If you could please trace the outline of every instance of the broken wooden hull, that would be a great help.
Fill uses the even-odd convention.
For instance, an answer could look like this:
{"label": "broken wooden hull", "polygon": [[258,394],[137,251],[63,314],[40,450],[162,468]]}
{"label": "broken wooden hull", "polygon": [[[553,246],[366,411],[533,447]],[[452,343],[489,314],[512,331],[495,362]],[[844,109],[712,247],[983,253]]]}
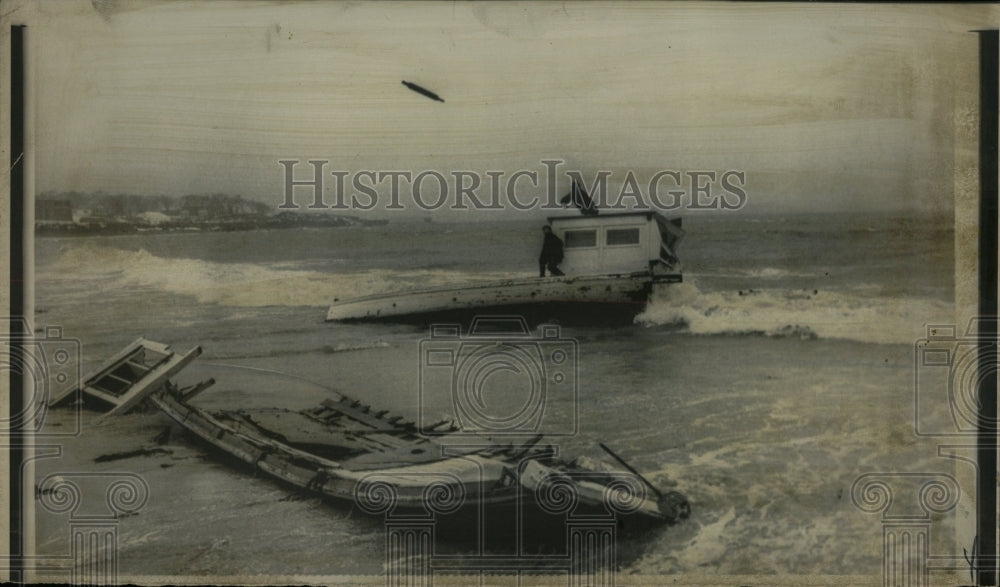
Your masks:
{"label": "broken wooden hull", "polygon": [[[598,512],[606,516],[618,514],[633,526],[677,521],[687,516],[689,510],[685,498],[675,493],[659,497],[647,493],[640,483],[626,475],[579,470],[551,462],[551,447],[492,445],[470,450],[466,438],[455,449],[456,456],[422,459],[418,456],[413,463],[395,462],[391,451],[373,461],[358,458],[336,461],[277,440],[274,433],[266,436],[187,404],[168,392],[151,395],[150,400],[169,417],[208,444],[278,480],[337,501],[353,504],[371,514],[395,514],[418,512],[422,515],[449,515],[461,510],[464,518],[478,519],[467,514],[470,508],[517,511],[524,515],[561,515],[558,507],[571,493],[576,514]],[[449,451],[445,444],[423,440],[402,442],[396,453],[405,457],[419,451]],[[539,495],[548,495],[555,506],[539,503]],[[628,503],[616,513],[616,504]]]}
{"label": "broken wooden hull", "polygon": [[[124,413],[148,401],[189,432],[220,451],[280,481],[335,500],[353,504],[367,513],[391,515],[414,511],[420,516],[477,522],[485,509],[499,508],[513,511],[515,519],[595,515],[620,521],[639,520],[638,526],[676,521],[688,515],[687,501],[677,492],[662,493],[613,453],[629,472],[560,461],[555,447],[540,443],[542,436],[505,436],[499,441],[486,435],[465,433],[447,419],[418,429],[416,424],[342,395],[307,410],[272,408],[225,410],[211,413],[191,404],[191,400],[215,383],[213,378],[181,389],[168,378],[201,352],[200,346],[180,355],[161,343],[139,339],[83,380],[76,395],[107,410],[106,416]],[[67,393],[55,403],[68,402],[73,393]]]}
{"label": "broken wooden hull", "polygon": [[394,467],[376,471],[346,469],[337,462],[303,451],[266,437],[256,437],[235,429],[203,410],[184,404],[169,394],[151,396],[151,401],[163,412],[191,433],[223,452],[281,481],[340,501],[357,503],[365,510],[377,510],[384,491],[389,487],[394,508],[405,510],[424,509],[426,489],[433,478],[446,479],[454,485],[446,489],[463,493],[482,494],[482,501],[489,503],[504,503],[516,499],[516,493],[510,491],[485,493],[481,491],[484,481],[482,472],[487,472],[486,480],[498,478],[503,464],[474,456],[451,460],[450,466],[424,465]]}
{"label": "broken wooden hull", "polygon": [[328,311],[326,321],[346,321],[379,320],[404,322],[433,320],[494,313],[537,317],[539,321],[551,318],[573,321],[574,317],[583,322],[604,318],[630,318],[643,310],[655,283],[681,282],[681,274],[659,275],[637,273],[624,275],[541,277],[373,295],[333,302]]}

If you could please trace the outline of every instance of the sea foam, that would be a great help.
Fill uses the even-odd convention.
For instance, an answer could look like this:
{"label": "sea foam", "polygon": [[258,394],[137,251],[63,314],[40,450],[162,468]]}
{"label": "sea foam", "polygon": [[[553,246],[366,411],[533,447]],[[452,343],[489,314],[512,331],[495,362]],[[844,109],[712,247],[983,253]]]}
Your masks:
{"label": "sea foam", "polygon": [[414,288],[503,279],[517,276],[507,272],[482,272],[472,273],[443,269],[424,269],[402,270],[378,269],[336,273],[292,268],[289,263],[271,264],[220,262],[189,258],[173,258],[157,256],[143,249],[131,251],[90,243],[66,245],[55,264],[39,272],[39,278],[57,280],[71,277],[74,281],[91,280],[101,283],[101,290],[124,288],[153,290],[194,297],[198,302],[243,307],[281,306],[302,306],[325,307],[335,300]]}
{"label": "sea foam", "polygon": [[928,323],[946,323],[954,317],[954,306],[944,301],[913,297],[875,297],[860,291],[761,289],[749,289],[730,291],[702,292],[690,277],[684,283],[657,288],[644,312],[637,317],[636,321],[647,326],[672,326],[683,332],[718,335],[758,335],[807,339],[830,338],[853,340],[864,342],[912,344],[925,333],[924,325]]}

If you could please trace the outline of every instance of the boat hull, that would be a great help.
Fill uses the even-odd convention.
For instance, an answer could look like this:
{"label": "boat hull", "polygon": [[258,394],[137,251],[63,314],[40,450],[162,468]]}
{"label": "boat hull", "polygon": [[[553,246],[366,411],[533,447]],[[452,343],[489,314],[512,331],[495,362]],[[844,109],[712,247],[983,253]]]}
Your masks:
{"label": "boat hull", "polygon": [[615,275],[531,278],[375,295],[334,302],[327,314],[326,321],[381,321],[425,323],[436,320],[460,320],[478,315],[495,314],[521,315],[533,323],[551,320],[562,322],[610,322],[627,321],[643,310],[655,283],[681,281],[680,275],[654,276],[647,272],[627,275]]}
{"label": "boat hull", "polygon": [[[575,515],[608,515],[604,486],[564,471],[551,468],[527,456],[519,462],[473,453],[456,458],[375,469],[351,469],[339,463],[293,447],[271,438],[250,434],[218,419],[204,410],[192,406],[165,391],[148,397],[160,410],[184,428],[226,455],[278,480],[342,503],[350,503],[367,513],[377,515],[405,515],[409,513],[432,516],[459,532],[468,521],[476,522],[488,510],[495,519],[548,520],[543,527],[559,528],[562,524],[552,524],[569,512],[555,512],[536,500],[537,484],[551,473],[554,479],[571,480],[578,503]],[[623,528],[642,529],[688,517],[687,501],[678,494],[671,494],[668,500],[656,500],[639,490],[635,508],[616,518]]]}
{"label": "boat hull", "polygon": [[[495,437],[465,433],[448,419],[422,429],[436,432],[432,435],[422,434],[416,423],[338,393],[310,409],[266,408],[228,409],[209,412],[189,402],[214,384],[213,378],[183,388],[165,379],[202,351],[197,347],[185,354],[175,353],[169,346],[140,338],[104,363],[75,395],[95,398],[111,406],[108,414],[124,413],[143,401],[152,403],[169,418],[227,458],[310,493],[343,502],[387,521],[397,516],[431,522],[439,529],[460,530],[455,536],[467,543],[482,536],[482,520],[501,544],[520,544],[525,533],[543,543],[550,539],[565,542],[569,519],[601,520],[625,530],[675,522],[689,515],[688,501],[677,492],[661,492],[605,446],[600,446],[629,471],[611,468],[579,458],[569,461],[558,458],[558,447],[541,442],[543,435]],[[113,381],[121,386],[110,390]]]}

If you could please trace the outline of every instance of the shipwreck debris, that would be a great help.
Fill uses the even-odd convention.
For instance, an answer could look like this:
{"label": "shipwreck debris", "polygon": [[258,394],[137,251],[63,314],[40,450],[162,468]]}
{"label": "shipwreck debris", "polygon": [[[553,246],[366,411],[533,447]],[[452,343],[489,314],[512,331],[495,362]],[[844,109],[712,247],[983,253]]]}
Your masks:
{"label": "shipwreck debris", "polygon": [[[109,410],[103,417],[123,413],[146,400],[200,440],[276,479],[311,494],[353,504],[369,514],[385,513],[385,506],[397,511],[452,514],[462,507],[536,509],[539,515],[553,515],[553,492],[571,491],[573,512],[635,520],[637,524],[674,523],[689,516],[688,500],[677,491],[661,491],[605,445],[601,446],[629,471],[593,469],[582,460],[568,461],[559,457],[557,447],[546,443],[542,435],[497,438],[469,434],[452,425],[426,437],[412,421],[344,395],[308,409],[258,408],[231,409],[210,412],[189,401],[214,383],[211,379],[183,389],[168,379],[201,353],[200,346],[180,355],[165,345],[140,338],[100,367],[79,389],[85,400]],[[169,428],[141,449],[98,456],[95,462],[106,462],[139,456],[173,453],[159,445],[168,441]]]}
{"label": "shipwreck debris", "polygon": [[173,451],[158,447],[148,447],[134,450],[115,453],[110,453],[99,456],[93,459],[95,463],[111,462],[141,456],[150,456],[160,454],[164,454],[168,455],[173,454]]}
{"label": "shipwreck debris", "polygon": [[110,408],[104,416],[110,416],[124,413],[136,407],[149,395],[161,389],[168,379],[182,369],[201,353],[201,347],[196,347],[181,355],[174,353],[169,346],[140,338],[109,359],[93,373],[83,378],[79,388],[70,387],[49,400],[49,408],[65,403],[75,396],[87,403],[96,402]]}

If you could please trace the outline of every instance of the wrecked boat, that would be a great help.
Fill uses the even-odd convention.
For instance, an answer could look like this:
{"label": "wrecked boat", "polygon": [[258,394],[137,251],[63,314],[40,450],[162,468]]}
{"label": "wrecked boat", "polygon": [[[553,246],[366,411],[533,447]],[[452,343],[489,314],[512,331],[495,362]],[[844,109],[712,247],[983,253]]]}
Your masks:
{"label": "wrecked boat", "polygon": [[298,411],[279,408],[206,411],[192,401],[216,382],[212,379],[182,388],[169,379],[202,351],[197,347],[179,355],[166,345],[139,338],[84,379],[79,387],[55,396],[49,405],[68,404],[73,398],[104,411],[104,418],[130,411],[146,401],[207,444],[269,476],[309,492],[354,505],[368,513],[419,512],[426,515],[451,514],[461,508],[534,508],[549,514],[558,513],[560,507],[572,507],[573,512],[608,516],[640,523],[672,523],[688,516],[690,509],[684,496],[674,491],[662,492],[604,445],[600,446],[625,468],[600,470],[586,457],[570,462],[558,458],[558,448],[543,442],[543,436],[494,438],[467,434],[448,420],[421,426],[338,393],[313,408]]}
{"label": "wrecked boat", "polygon": [[539,321],[552,317],[620,318],[634,316],[643,310],[655,284],[682,282],[682,269],[675,251],[684,234],[680,218],[669,219],[656,212],[626,212],[613,214],[549,217],[547,222],[551,230],[563,243],[563,261],[558,265],[564,276],[519,278],[494,282],[401,291],[334,301],[327,313],[326,321],[384,320],[404,322],[453,317],[476,313],[517,314]]}

